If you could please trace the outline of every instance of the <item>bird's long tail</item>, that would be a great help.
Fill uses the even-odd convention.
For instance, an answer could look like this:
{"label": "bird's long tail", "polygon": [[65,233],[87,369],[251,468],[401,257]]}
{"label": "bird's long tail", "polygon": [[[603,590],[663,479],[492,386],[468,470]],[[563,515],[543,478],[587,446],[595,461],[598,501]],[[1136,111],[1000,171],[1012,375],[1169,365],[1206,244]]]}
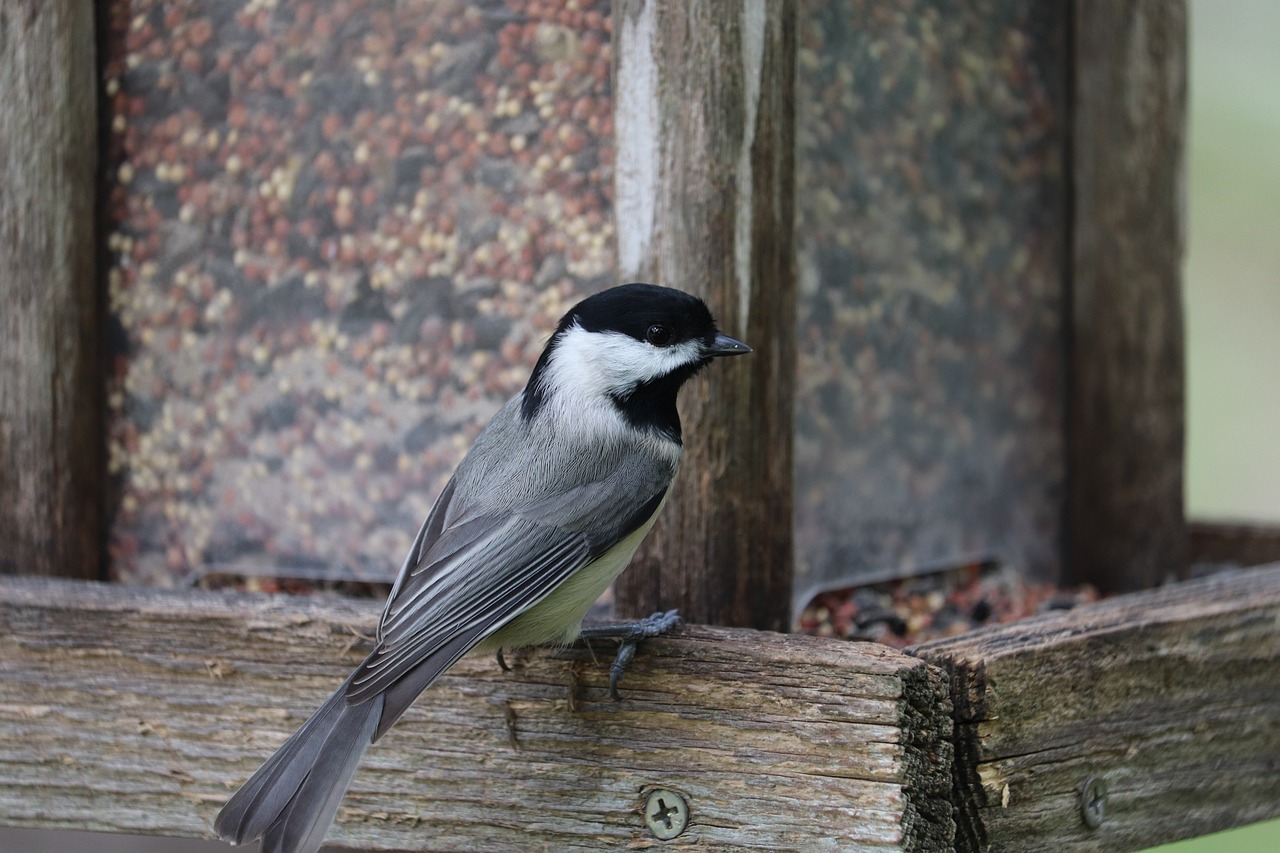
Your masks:
{"label": "bird's long tail", "polygon": [[384,698],[381,693],[357,704],[349,704],[346,696],[349,678],[265,764],[254,774],[228,802],[215,820],[215,831],[225,840],[240,844],[263,836],[262,853],[313,853],[318,850],[365,751],[372,742],[383,713]]}

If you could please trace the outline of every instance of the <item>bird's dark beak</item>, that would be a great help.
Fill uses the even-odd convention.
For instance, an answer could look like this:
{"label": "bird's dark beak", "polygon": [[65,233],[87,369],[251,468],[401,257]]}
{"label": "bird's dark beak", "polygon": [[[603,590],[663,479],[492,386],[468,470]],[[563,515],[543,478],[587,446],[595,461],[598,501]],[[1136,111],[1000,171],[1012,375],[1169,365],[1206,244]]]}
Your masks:
{"label": "bird's dark beak", "polygon": [[706,350],[705,355],[712,357],[730,356],[751,353],[753,349],[744,343],[718,332],[712,345]]}

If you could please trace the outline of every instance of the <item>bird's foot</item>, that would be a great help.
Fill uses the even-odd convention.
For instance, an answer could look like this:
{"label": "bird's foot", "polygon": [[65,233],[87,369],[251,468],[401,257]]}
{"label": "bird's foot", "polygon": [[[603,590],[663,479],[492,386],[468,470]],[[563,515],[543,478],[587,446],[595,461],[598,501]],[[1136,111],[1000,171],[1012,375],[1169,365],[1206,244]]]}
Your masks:
{"label": "bird's foot", "polygon": [[629,662],[634,658],[639,641],[666,633],[680,624],[681,618],[676,610],[653,613],[647,618],[631,622],[583,626],[579,636],[585,639],[617,639],[621,641],[621,646],[610,668],[609,694],[616,701],[620,701],[618,686]]}

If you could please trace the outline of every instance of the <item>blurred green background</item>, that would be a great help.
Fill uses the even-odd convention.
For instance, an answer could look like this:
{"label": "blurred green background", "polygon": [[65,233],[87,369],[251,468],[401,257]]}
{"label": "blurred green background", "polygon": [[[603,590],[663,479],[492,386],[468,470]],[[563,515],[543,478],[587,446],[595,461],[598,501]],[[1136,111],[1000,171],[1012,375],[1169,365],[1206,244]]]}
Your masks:
{"label": "blurred green background", "polygon": [[1280,381],[1280,180],[1280,4],[1269,0],[1191,0],[1190,131],[1188,158],[1188,248],[1185,284],[1188,349],[1187,509],[1193,518],[1236,518],[1280,523]]}
{"label": "blurred green background", "polygon": [[[1185,277],[1188,401],[1187,506],[1189,517],[1280,522],[1280,267],[1280,4],[1270,0],[1190,0],[1190,129],[1188,155],[1188,248]],[[1280,820],[1156,848],[1163,853],[1271,853],[1280,849]]]}

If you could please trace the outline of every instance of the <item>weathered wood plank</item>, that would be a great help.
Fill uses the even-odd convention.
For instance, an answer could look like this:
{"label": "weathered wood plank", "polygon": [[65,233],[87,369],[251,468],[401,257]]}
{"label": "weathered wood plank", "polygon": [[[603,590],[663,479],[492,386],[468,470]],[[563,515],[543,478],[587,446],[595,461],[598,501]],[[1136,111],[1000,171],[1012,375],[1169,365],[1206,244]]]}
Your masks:
{"label": "weathered wood plank", "polygon": [[91,579],[102,571],[105,463],[105,372],[102,367],[100,301],[95,272],[95,189],[97,185],[97,98],[93,4],[66,0],[19,0],[0,7],[0,89],[5,101],[0,113],[0,538],[0,573],[67,574]]}
{"label": "weathered wood plank", "polygon": [[1184,386],[1184,335],[1180,288],[1184,225],[1183,158],[1186,122],[1186,7],[1182,0],[1154,3],[1137,0],[1078,0],[1073,4],[1074,24],[1072,131],[1069,169],[1073,188],[1067,422],[1066,574],[1072,582],[1088,582],[1107,592],[1151,588],[1173,574],[1182,577],[1189,561],[1183,502]]}
{"label": "weathered wood plank", "polygon": [[1280,525],[1269,525],[1202,521],[1189,524],[1190,556],[1192,563],[1231,564],[1242,566],[1254,566],[1280,561]]}
{"label": "weathered wood plank", "polygon": [[620,277],[681,287],[706,298],[725,331],[754,346],[755,354],[715,366],[711,378],[684,391],[681,406],[688,455],[667,507],[616,591],[619,610],[637,616],[676,606],[694,622],[782,630],[789,626],[793,577],[792,500],[794,474],[792,465],[796,303],[794,219],[796,0],[624,0],[614,5],[615,213]]}
{"label": "weathered wood plank", "polygon": [[[367,850],[597,850],[656,844],[639,812],[649,789],[663,786],[687,797],[692,823],[671,845],[682,849],[950,850],[950,722],[943,674],[919,660],[876,646],[739,630],[693,627],[670,639],[647,641],[626,679],[621,704],[606,699],[607,669],[583,649],[522,653],[505,674],[489,658],[467,658],[431,689],[365,760],[331,834],[332,841]],[[220,804],[337,684],[359,658],[360,635],[373,630],[379,606],[373,601],[179,593],[34,579],[0,581],[0,825],[207,836]]]}
{"label": "weathered wood plank", "polygon": [[[1280,815],[1280,563],[1139,593],[917,647],[915,654],[950,671],[956,724],[957,851],[1129,851]],[[1081,794],[1089,777],[1102,777],[1108,786],[1102,825],[1092,830],[1082,821]]]}

